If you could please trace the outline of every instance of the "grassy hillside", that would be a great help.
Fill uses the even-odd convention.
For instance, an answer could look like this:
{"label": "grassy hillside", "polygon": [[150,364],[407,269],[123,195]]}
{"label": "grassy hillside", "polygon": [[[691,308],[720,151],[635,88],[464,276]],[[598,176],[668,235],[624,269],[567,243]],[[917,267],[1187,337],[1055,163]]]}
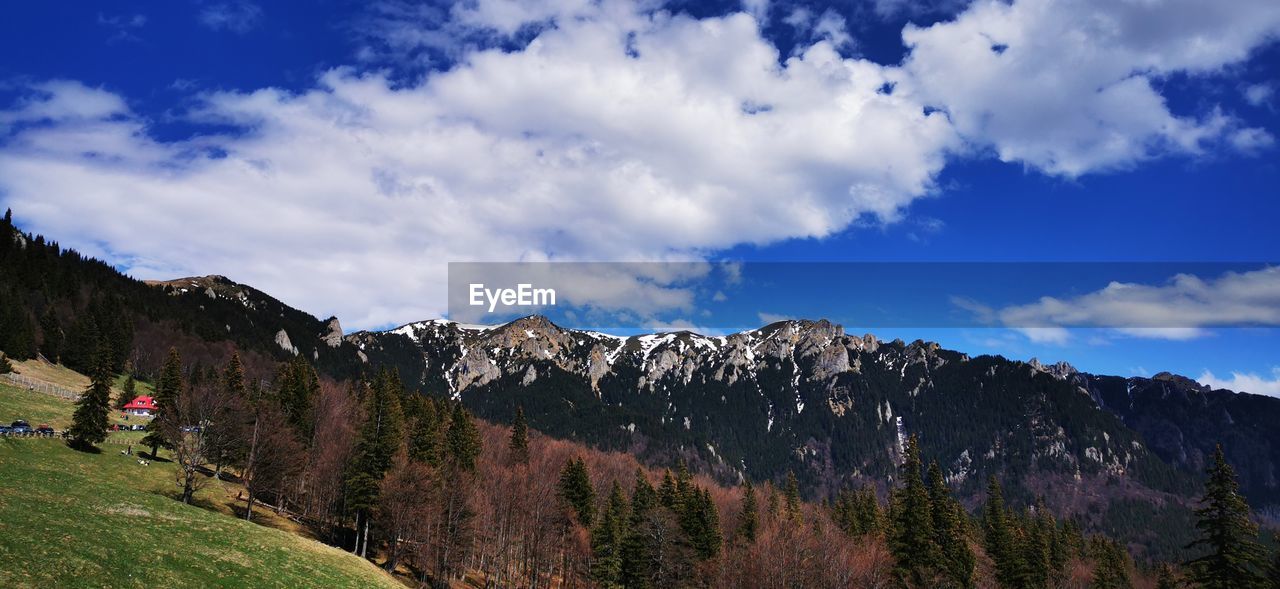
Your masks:
{"label": "grassy hillside", "polygon": [[18,419],[24,419],[30,422],[33,427],[39,424],[48,424],[57,429],[64,429],[71,424],[72,402],[63,399],[13,386],[6,381],[0,381],[0,424],[7,424]]}
{"label": "grassy hillside", "polygon": [[[231,517],[235,486],[215,483],[196,495],[202,506],[186,506],[174,499],[173,465],[159,462],[143,467],[134,456],[120,455],[124,441],[135,441],[140,432],[115,433],[98,455],[69,450],[60,440],[0,438],[0,531],[0,586],[33,587],[146,587],[169,586],[348,587],[401,587],[396,581],[371,564],[342,551],[287,531]],[[69,401],[0,385],[0,420],[19,408],[26,419],[65,426],[73,408]],[[263,514],[263,523],[288,529],[288,522]]]}

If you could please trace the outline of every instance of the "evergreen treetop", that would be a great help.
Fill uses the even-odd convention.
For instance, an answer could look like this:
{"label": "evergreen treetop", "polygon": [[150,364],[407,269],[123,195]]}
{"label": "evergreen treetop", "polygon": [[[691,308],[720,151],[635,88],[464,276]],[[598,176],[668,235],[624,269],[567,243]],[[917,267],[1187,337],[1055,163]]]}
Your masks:
{"label": "evergreen treetop", "polygon": [[446,447],[450,465],[462,471],[470,472],[475,470],[477,459],[481,451],[481,441],[479,432],[471,414],[458,402],[453,408],[446,437]]}
{"label": "evergreen treetop", "polygon": [[1196,526],[1200,533],[1200,538],[1188,545],[1187,549],[1207,549],[1208,553],[1186,563],[1192,582],[1209,589],[1246,588],[1264,586],[1263,576],[1258,572],[1262,565],[1264,554],[1258,542],[1258,527],[1250,520],[1250,508],[1239,492],[1234,469],[1227,463],[1222,447],[1218,445],[1207,471],[1208,477],[1200,506],[1195,512],[1198,519]]}
{"label": "evergreen treetop", "polygon": [[521,464],[527,464],[529,460],[529,451],[528,428],[523,409],[523,407],[517,407],[508,444],[511,459],[514,463]]}
{"label": "evergreen treetop", "polygon": [[590,526],[594,518],[595,504],[595,493],[584,460],[580,458],[570,459],[562,470],[557,488],[558,494],[573,511],[576,515],[580,524],[586,526]]}
{"label": "evergreen treetop", "polygon": [[73,417],[73,422],[68,432],[73,446],[81,448],[87,448],[106,440],[108,428],[108,413],[110,409],[111,393],[110,385],[112,380],[109,356],[104,349],[99,354],[90,384],[77,402]]}

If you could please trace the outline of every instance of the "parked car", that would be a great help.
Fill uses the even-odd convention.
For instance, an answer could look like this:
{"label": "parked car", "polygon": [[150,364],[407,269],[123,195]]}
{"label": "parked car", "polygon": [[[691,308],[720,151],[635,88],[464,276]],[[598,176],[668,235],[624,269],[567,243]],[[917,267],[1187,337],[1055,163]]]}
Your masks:
{"label": "parked car", "polygon": [[52,427],[46,424],[41,424],[34,429],[35,433],[43,435],[54,435],[55,431]]}
{"label": "parked car", "polygon": [[142,424],[131,424],[128,429],[132,431],[142,431],[146,429],[146,426]]}
{"label": "parked car", "polygon": [[0,435],[6,435],[10,433],[11,433],[12,429],[10,426],[6,425],[0,425]]}
{"label": "parked car", "polygon": [[11,433],[29,433],[33,431],[28,422],[24,420],[15,420],[10,424]]}

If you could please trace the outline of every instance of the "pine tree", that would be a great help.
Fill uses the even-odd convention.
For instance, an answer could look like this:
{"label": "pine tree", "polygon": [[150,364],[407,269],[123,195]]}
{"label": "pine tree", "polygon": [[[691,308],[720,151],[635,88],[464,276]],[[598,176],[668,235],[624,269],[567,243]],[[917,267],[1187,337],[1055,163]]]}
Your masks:
{"label": "pine tree", "polygon": [[156,408],[152,421],[147,425],[147,434],[142,441],[143,444],[151,447],[151,457],[155,457],[160,447],[169,447],[168,443],[160,429],[165,417],[176,408],[176,404],[184,386],[183,381],[181,357],[176,349],[171,347],[162,368],[160,377],[156,384],[155,390],[154,401]]}
{"label": "pine tree", "polygon": [[384,369],[375,378],[364,398],[364,408],[365,418],[358,435],[355,448],[345,474],[347,507],[355,513],[357,520],[357,546],[355,552],[363,556],[367,550],[371,515],[378,502],[381,482],[387,471],[391,468],[395,454],[400,446],[403,434],[403,416],[400,404],[400,391]]}
{"label": "pine tree", "polygon": [[1132,583],[1128,573],[1128,557],[1123,546],[1102,538],[1097,538],[1094,544],[1095,557],[1097,564],[1095,568],[1092,589],[1132,589]]}
{"label": "pine tree", "polygon": [[[208,456],[214,467],[214,477],[219,478],[223,468],[239,461],[247,454],[250,441],[241,437],[247,428],[245,414],[242,410],[246,408],[247,389],[243,367],[238,352],[234,351],[222,373],[219,385],[223,392],[224,405],[209,426],[206,435],[209,449]],[[127,380],[126,391],[131,386]]]}
{"label": "pine tree", "polygon": [[123,410],[125,406],[137,396],[136,389],[136,381],[133,372],[127,367],[127,371],[126,378],[121,391],[116,400],[115,409],[119,410]]}
{"label": "pine tree", "polygon": [[49,362],[58,363],[61,356],[64,336],[53,305],[49,305],[41,319],[40,326],[42,337],[40,352]]}
{"label": "pine tree", "polygon": [[986,503],[984,507],[982,519],[986,549],[996,568],[996,578],[1000,586],[1007,588],[1020,587],[1021,567],[1015,549],[1012,526],[1004,503],[1002,490],[999,482],[993,474],[989,479]]}
{"label": "pine tree", "polygon": [[677,465],[677,469],[675,473],[675,498],[676,508],[680,509],[680,504],[688,498],[693,486],[692,481],[692,476],[685,461],[682,458]]}
{"label": "pine tree", "polygon": [[1280,550],[1278,550],[1272,560],[1267,572],[1267,589],[1280,589]]}
{"label": "pine tree", "polygon": [[[283,366],[277,377],[277,392],[280,406],[297,435],[299,441],[308,446],[313,434],[312,406],[319,391],[319,378],[314,368],[302,357],[298,356]],[[383,381],[385,385],[394,389],[397,396],[401,395],[402,387],[398,386],[398,379],[389,374],[380,373],[376,379]]]}
{"label": "pine tree", "polygon": [[98,325],[91,313],[82,313],[76,317],[64,342],[61,359],[63,364],[72,369],[88,373],[92,371],[96,353],[101,344],[101,339]]}
{"label": "pine tree", "polygon": [[934,539],[933,518],[928,491],[921,477],[922,468],[918,439],[914,434],[908,439],[904,452],[903,464],[900,469],[901,487],[895,489],[893,499],[893,532],[890,537],[890,548],[895,558],[895,575],[901,583],[914,587],[929,587],[940,562],[939,548]]}
{"label": "pine tree", "polygon": [[738,523],[736,529],[736,535],[749,544],[755,541],[759,528],[759,517],[757,500],[755,491],[749,479],[744,482],[742,507],[738,517]]}
{"label": "pine tree", "polygon": [[471,415],[461,404],[457,402],[454,406],[446,436],[446,448],[450,465],[462,471],[471,472],[475,470],[477,459],[481,451],[482,447],[479,431]]}
{"label": "pine tree", "polygon": [[1063,578],[1070,556],[1070,549],[1068,545],[1066,535],[1042,504],[1038,514],[1042,521],[1041,525],[1046,527],[1049,538],[1049,556],[1050,578],[1056,580]]}
{"label": "pine tree", "polygon": [[1170,566],[1166,564],[1160,567],[1156,582],[1155,589],[1178,589],[1178,583]]}
{"label": "pine tree", "polygon": [[786,482],[784,489],[784,500],[787,517],[792,520],[799,520],[801,513],[800,507],[801,503],[798,480],[793,470],[788,472]]}
{"label": "pine tree", "polygon": [[679,519],[681,527],[700,558],[707,559],[714,557],[719,552],[722,542],[718,511],[708,491],[692,485],[685,494],[679,509]]}
{"label": "pine tree", "polygon": [[1074,519],[1066,519],[1063,523],[1060,530],[1060,539],[1066,559],[1084,556],[1085,542],[1080,526]]}
{"label": "pine tree", "polygon": [[558,494],[573,511],[577,516],[579,523],[584,526],[590,526],[593,521],[595,506],[595,495],[584,460],[580,458],[568,460],[561,472],[558,485]]}
{"label": "pine tree", "polygon": [[855,529],[861,534],[873,534],[879,532],[882,527],[882,519],[883,515],[874,489],[869,484],[863,486],[859,491],[855,492],[854,499],[853,519],[855,523]]}
{"label": "pine tree", "polygon": [[1259,528],[1250,520],[1250,508],[1239,492],[1234,470],[1226,461],[1221,445],[1215,448],[1213,461],[1207,470],[1208,477],[1204,495],[1196,512],[1198,519],[1196,527],[1200,532],[1200,538],[1188,545],[1187,549],[1206,548],[1211,552],[1187,563],[1191,580],[1200,586],[1210,589],[1245,588],[1262,586],[1264,578],[1257,571],[1263,561],[1263,551],[1257,541]]}
{"label": "pine tree", "polygon": [[771,517],[775,517],[779,514],[780,508],[780,499],[776,488],[771,481],[766,481],[766,490],[765,494],[766,498],[766,511]]}
{"label": "pine tree", "polygon": [[938,463],[933,461],[928,468],[928,491],[932,517],[934,540],[941,553],[941,567],[945,580],[941,585],[959,588],[968,588],[973,586],[974,582],[973,576],[976,559],[969,545],[965,527],[965,514],[962,506],[951,496]]}
{"label": "pine tree", "polygon": [[623,544],[626,536],[627,524],[627,501],[619,484],[615,481],[612,486],[605,512],[601,516],[591,535],[591,545],[593,558],[591,568],[591,576],[601,587],[610,589],[622,587],[623,573]]}
{"label": "pine tree", "polygon": [[670,509],[674,509],[678,500],[678,497],[675,479],[671,470],[666,468],[658,492],[659,499],[662,505]]}
{"label": "pine tree", "polygon": [[648,521],[654,511],[661,507],[657,493],[646,477],[642,469],[636,468],[635,481],[630,505],[626,537],[624,541],[622,553],[622,585],[631,589],[647,587],[649,583],[651,564],[655,559],[649,540],[646,536]]}
{"label": "pine tree", "polygon": [[698,547],[705,554],[705,558],[710,558],[719,554],[723,543],[723,538],[721,530],[721,522],[717,507],[709,491],[705,489],[702,492],[702,510],[705,523],[704,534]]}
{"label": "pine tree", "polygon": [[405,413],[409,428],[408,439],[408,456],[411,461],[439,467],[444,437],[441,416],[441,410],[435,401],[423,395],[411,395],[404,400]]}
{"label": "pine tree", "polygon": [[1025,540],[1021,546],[1023,555],[1022,560],[1024,567],[1023,573],[1025,585],[1030,589],[1044,589],[1048,587],[1050,578],[1050,536],[1053,532],[1052,527],[1047,527],[1040,516],[1047,510],[1041,502],[1037,508],[1037,514],[1027,513],[1023,519],[1026,523],[1025,528]]}
{"label": "pine tree", "polygon": [[110,386],[112,380],[109,355],[103,350],[99,353],[91,383],[78,401],[73,416],[73,422],[69,430],[72,446],[81,449],[88,449],[105,440],[107,436],[111,394]]}
{"label": "pine tree", "polygon": [[522,406],[517,408],[508,445],[512,461],[517,464],[527,464],[529,461],[529,450],[528,429]]}

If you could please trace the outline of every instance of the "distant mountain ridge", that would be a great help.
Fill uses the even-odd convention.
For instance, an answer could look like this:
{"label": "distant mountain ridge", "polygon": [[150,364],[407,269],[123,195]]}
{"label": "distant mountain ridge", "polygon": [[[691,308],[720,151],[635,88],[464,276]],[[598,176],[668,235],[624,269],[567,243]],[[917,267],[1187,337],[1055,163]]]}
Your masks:
{"label": "distant mountain ridge", "polygon": [[[826,320],[785,321],[722,337],[676,332],[623,337],[563,328],[538,315],[495,326],[465,325],[442,320],[422,321],[383,331],[343,333],[337,318],[322,320],[221,275],[142,283],[102,263],[16,230],[5,220],[13,239],[0,239],[0,348],[13,357],[33,357],[53,332],[63,338],[63,358],[111,333],[122,364],[127,360],[144,373],[154,371],[171,345],[195,368],[220,366],[237,349],[256,378],[269,378],[277,362],[302,357],[336,380],[350,379],[385,366],[395,368],[408,386],[426,394],[454,396],[487,420],[507,423],[522,406],[532,427],[550,435],[624,451],[656,463],[673,464],[678,458],[721,479],[778,480],[795,470],[809,496],[824,498],[843,486],[870,483],[883,489],[894,477],[904,435],[920,435],[925,460],[937,460],[960,496],[975,505],[988,474],[1002,477],[1011,501],[1026,503],[1043,494],[1057,511],[1074,513],[1118,537],[1155,528],[1152,517],[1171,517],[1167,529],[1184,530],[1189,499],[1198,489],[1205,458],[1219,442],[1240,475],[1241,488],[1261,514],[1280,520],[1280,399],[1210,389],[1190,379],[1162,373],[1150,378],[1086,374],[1067,365],[969,355],[928,342],[882,341],[872,335],[854,336]],[[1180,539],[1157,533],[1141,541],[1177,549]]]}
{"label": "distant mountain ridge", "polygon": [[[921,436],[927,454],[940,462],[951,480],[974,491],[987,473],[1021,478],[1039,472],[1063,474],[1070,480],[1132,479],[1156,491],[1185,495],[1196,485],[1203,462],[1215,443],[1223,442],[1242,473],[1242,487],[1258,505],[1279,499],[1275,470],[1280,461],[1280,433],[1262,424],[1280,422],[1280,399],[1208,389],[1188,379],[1163,374],[1150,378],[1082,374],[1066,363],[1046,365],[987,356],[973,358],[930,342],[882,342],[872,335],[851,336],[829,321],[786,321],[723,337],[677,332],[622,337],[562,328],[536,315],[499,326],[467,326],[441,320],[416,322],[383,332],[358,331],[345,337],[369,363],[397,366],[405,381],[429,393],[454,395],[484,415],[502,421],[520,404],[542,430],[668,460],[680,455],[723,475],[774,478],[793,468],[817,489],[891,477],[899,441],[898,427]],[[1234,421],[1215,420],[1198,407],[1215,408]]]}

